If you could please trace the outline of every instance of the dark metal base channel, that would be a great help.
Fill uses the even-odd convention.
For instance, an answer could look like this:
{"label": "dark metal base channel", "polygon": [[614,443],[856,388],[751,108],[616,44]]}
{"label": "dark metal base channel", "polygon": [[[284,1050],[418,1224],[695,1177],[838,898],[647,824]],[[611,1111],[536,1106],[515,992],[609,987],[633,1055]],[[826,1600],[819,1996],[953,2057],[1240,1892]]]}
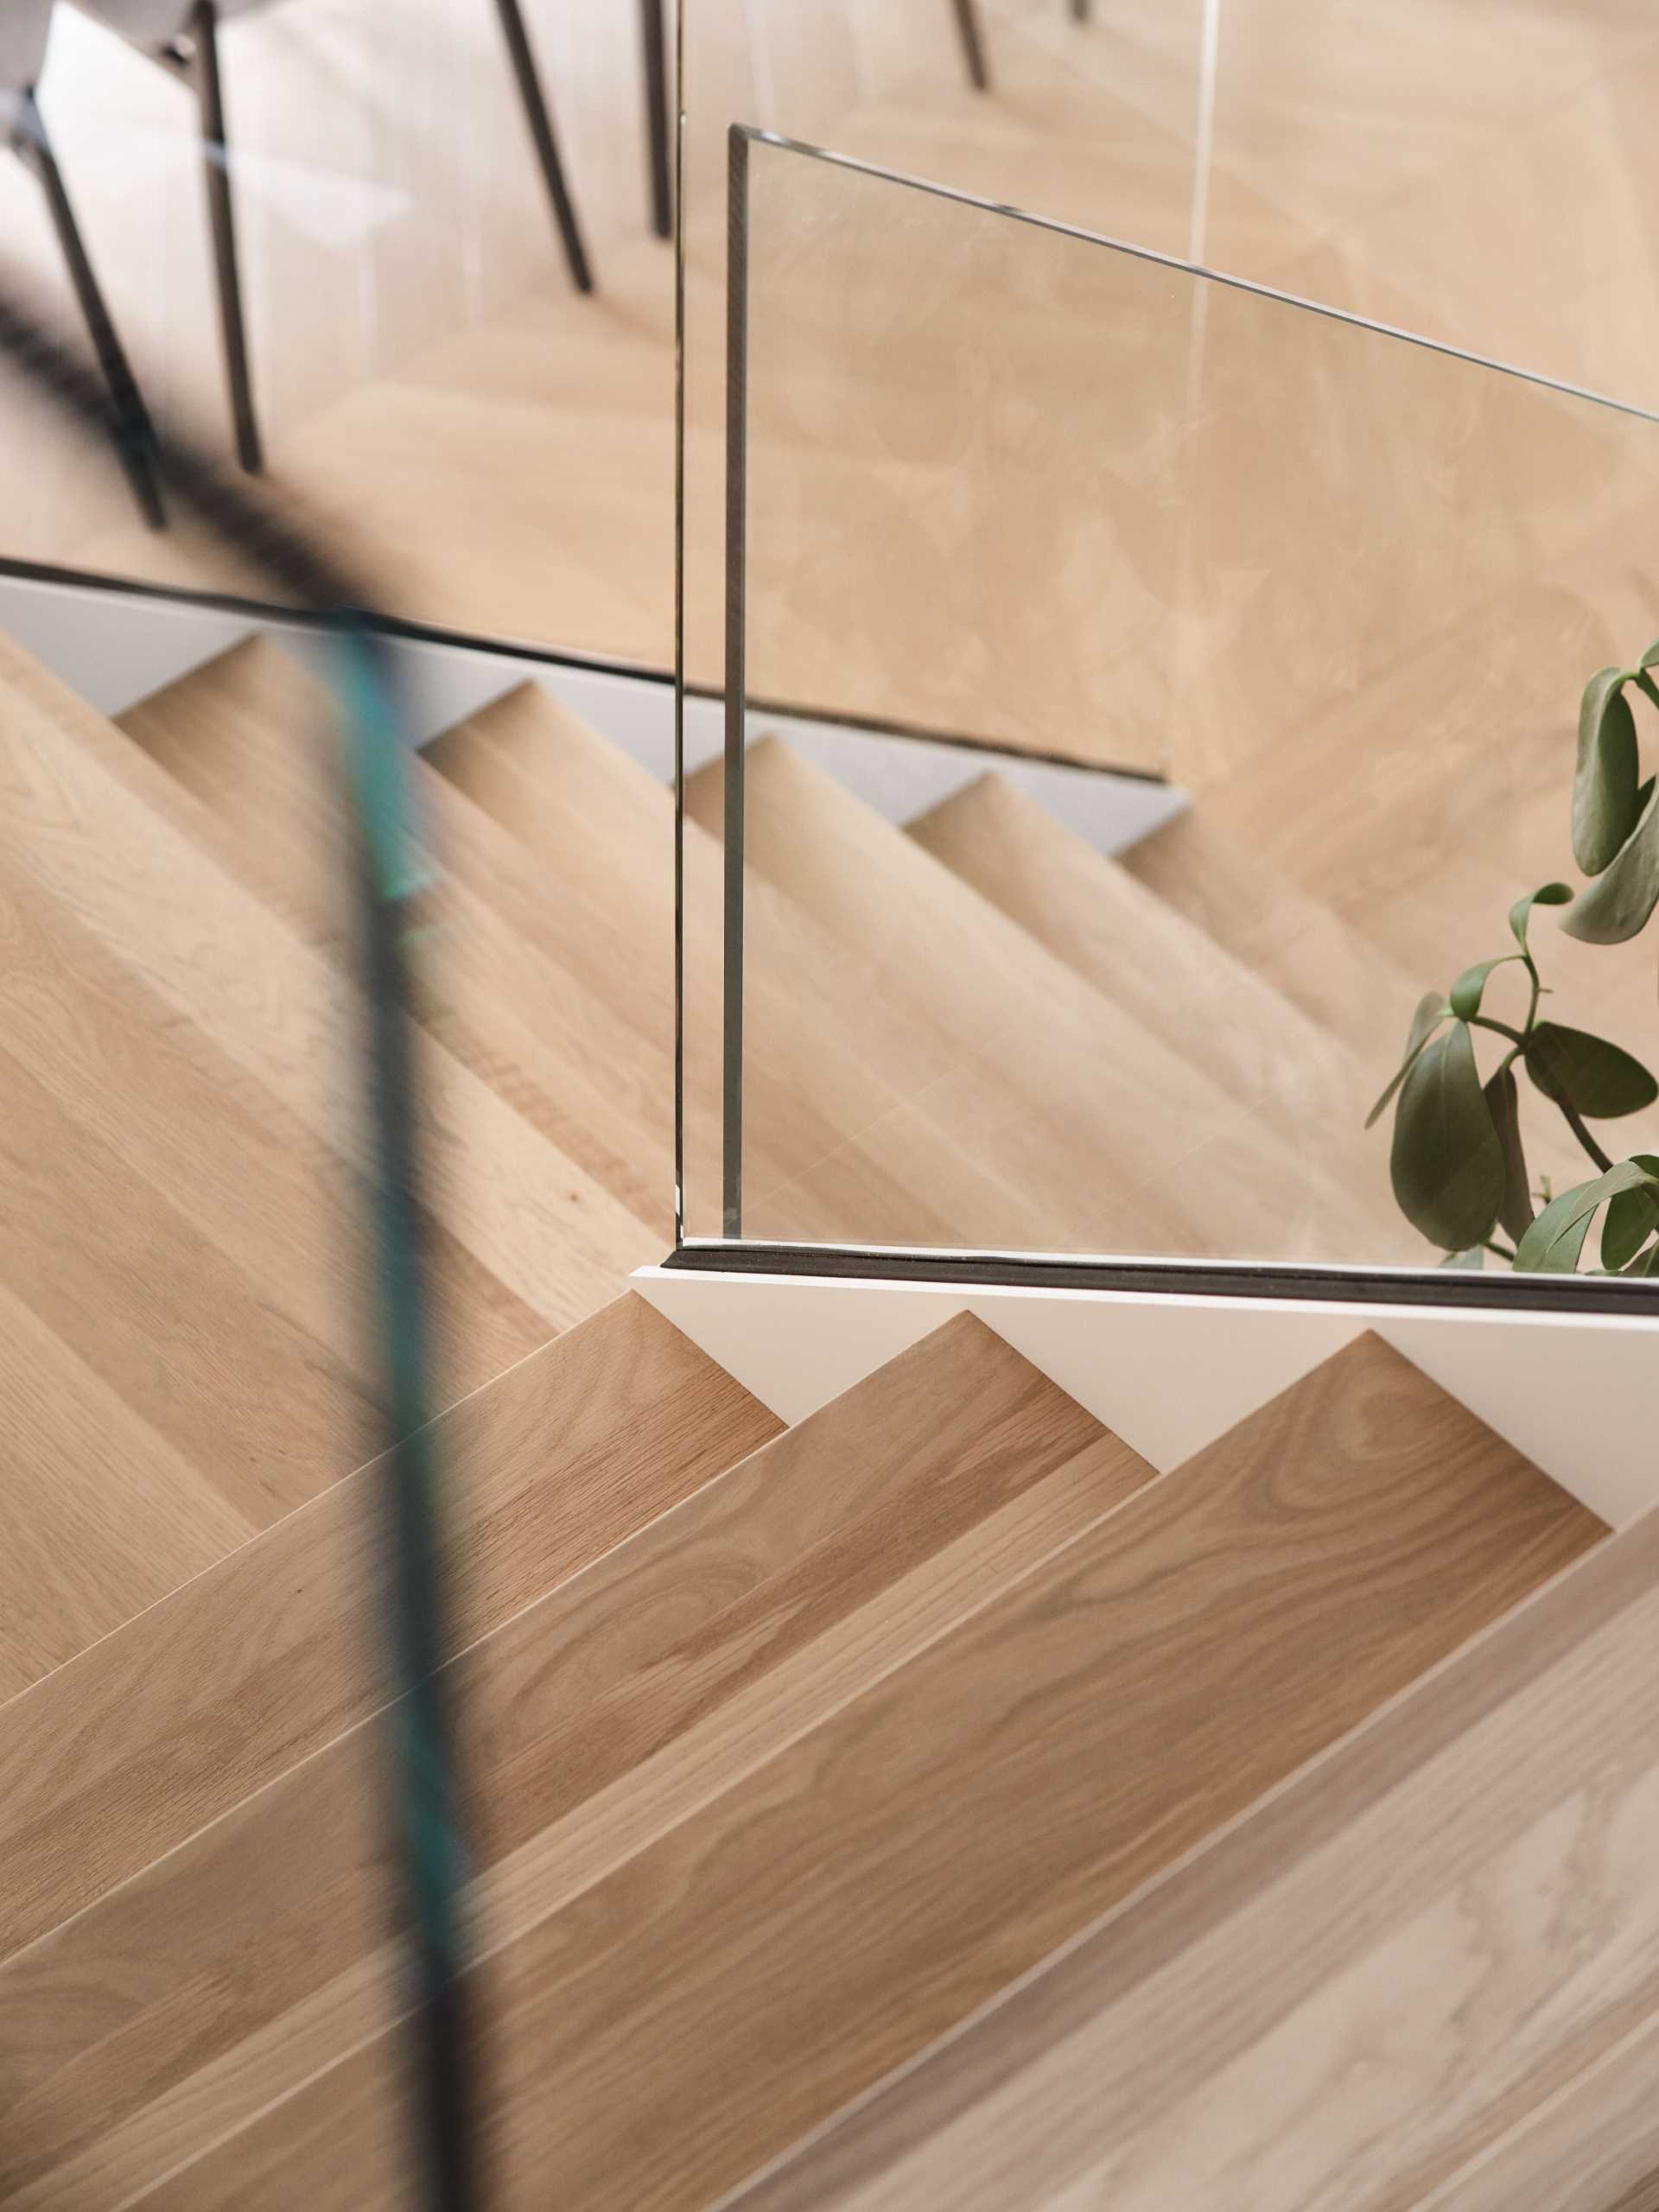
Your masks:
{"label": "dark metal base channel", "polygon": [[1295,1300],[1560,1313],[1619,1313],[1634,1318],[1659,1317],[1659,1284],[1582,1276],[1479,1274],[1429,1268],[1415,1271],[1174,1261],[1088,1261],[983,1253],[964,1254],[746,1243],[683,1243],[664,1260],[664,1267],[683,1271],[917,1282],[951,1281],[977,1287],[1035,1287],[1173,1296]]}

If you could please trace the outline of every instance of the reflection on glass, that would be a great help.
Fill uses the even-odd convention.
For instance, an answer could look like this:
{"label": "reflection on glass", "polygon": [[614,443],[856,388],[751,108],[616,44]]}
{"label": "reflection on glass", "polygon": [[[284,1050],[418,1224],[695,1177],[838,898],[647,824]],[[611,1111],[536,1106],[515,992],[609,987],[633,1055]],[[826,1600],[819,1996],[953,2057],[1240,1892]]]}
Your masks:
{"label": "reflection on glass", "polygon": [[[688,778],[687,1226],[692,1236],[1270,1262],[1432,1266],[1424,1211],[1390,1185],[1390,1124],[1363,1125],[1403,1054],[1414,1007],[1472,963],[1515,951],[1510,905],[1553,879],[1582,886],[1569,835],[1578,693],[1598,664],[1629,665],[1659,623],[1650,541],[1631,532],[1655,429],[1646,416],[1219,278],[760,136],[738,140],[742,544],[729,544],[747,741],[740,806],[714,760]],[[921,808],[883,795],[857,728],[805,746],[772,709],[803,700],[829,714],[1077,763],[1166,779],[1173,819],[1077,830],[1073,802],[960,752],[960,777]],[[1541,907],[1530,938],[1557,1019],[1653,1058],[1650,957],[1640,944],[1588,944]],[[1645,1097],[1586,1149],[1559,1100],[1522,1084],[1530,1206],[1659,1137]],[[1485,1018],[1525,1032],[1529,971],[1517,962],[1493,974]],[[714,548],[689,493],[687,562],[706,586]],[[1478,1079],[1493,1077],[1510,1041],[1493,1029],[1471,1033]],[[716,849],[738,827],[743,868],[722,871]]]}

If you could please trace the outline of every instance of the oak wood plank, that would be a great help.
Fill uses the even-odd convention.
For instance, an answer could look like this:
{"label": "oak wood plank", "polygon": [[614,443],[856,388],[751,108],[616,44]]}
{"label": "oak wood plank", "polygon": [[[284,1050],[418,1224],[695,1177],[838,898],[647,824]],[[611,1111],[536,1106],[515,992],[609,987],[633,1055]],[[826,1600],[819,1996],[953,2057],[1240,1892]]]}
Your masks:
{"label": "oak wood plank", "polygon": [[[417,754],[410,763],[419,828],[438,868],[424,904],[423,1022],[452,1052],[666,1242],[672,1234],[673,1144],[671,1065],[639,1069],[639,1040],[565,968],[556,968],[537,950],[535,905],[546,895],[541,881],[527,882],[527,856]],[[217,849],[233,872],[349,974],[355,957],[356,917],[351,903],[351,842],[336,765],[329,703],[316,677],[293,652],[257,635],[192,671],[123,715],[119,726],[210,811],[224,834]],[[630,876],[641,873],[651,855],[620,856]]]}
{"label": "oak wood plank", "polygon": [[[498,2146],[505,2203],[702,2207],[983,2002],[1599,1538],[1602,1525],[1376,1339],[1362,1339],[1174,1475],[1142,1491],[983,1611],[515,1941],[481,1968],[500,2054]],[[392,2053],[375,2043],[168,2182],[169,2204],[275,2206],[299,2181],[320,2205],[393,2202],[373,2160]],[[314,2171],[303,2146],[328,2140],[328,2170]]]}
{"label": "oak wood plank", "polygon": [[1420,2201],[1414,2212],[1504,2212],[1529,2200],[1551,2206],[1551,2212],[1653,2212],[1659,2201],[1659,2012],[1649,2012],[1622,2043],[1527,2112],[1511,2130]]}
{"label": "oak wood plank", "polygon": [[[1374,1055],[1362,1060],[1234,953],[1149,891],[1122,868],[1001,774],[990,772],[906,826],[910,836],[1171,1051],[1180,1054],[1230,1098],[1241,1123],[1262,1125],[1287,1147],[1278,1195],[1287,1212],[1302,1211],[1309,1245],[1334,1260],[1420,1264],[1423,1243],[1402,1218],[1389,1185],[1387,1147],[1363,1126],[1376,1091]],[[1353,1217],[1350,1205],[1338,1221],[1322,1217],[1321,1195],[1332,1187],[1363,1203],[1368,1216],[1363,1254],[1343,1243]]]}
{"label": "oak wood plank", "polygon": [[7,1355],[0,1371],[0,1432],[5,1437],[5,1545],[0,1551],[0,1702],[14,1695],[252,1536],[255,1525],[8,1289],[0,1286],[0,1337]]}
{"label": "oak wood plank", "polygon": [[[359,1029],[355,992],[213,858],[212,817],[127,739],[8,641],[0,640],[0,681],[8,709],[0,723],[0,855],[45,887],[165,1001],[261,1081],[321,1141],[366,1165],[357,1076]],[[539,1323],[563,1326],[613,1295],[628,1269],[661,1254],[647,1230],[435,1044],[425,1054],[421,1137],[429,1164],[432,1209],[472,1262],[468,1312],[480,1330],[493,1326],[499,1352],[490,1373],[532,1347]]]}
{"label": "oak wood plank", "polygon": [[[0,1956],[43,1935],[374,1709],[384,1700],[378,1467],[366,1466],[0,1709],[0,1768],[10,1778],[0,1811],[0,1849],[8,1874],[0,1899]],[[454,1505],[448,1543],[456,1592],[455,1637],[470,1643],[778,1428],[774,1419],[639,1300],[629,1295],[439,1417],[436,1438]]]}
{"label": "oak wood plank", "polygon": [[[748,1235],[942,1244],[1020,1245],[1034,1235],[1064,1249],[1072,1210],[1045,1206],[1019,1173],[1024,1133],[982,1085],[963,1079],[961,1056],[925,1007],[891,1005],[830,931],[756,871],[747,888],[752,959],[746,976],[745,1224]],[[526,685],[443,734],[428,751],[432,763],[535,855],[543,885],[537,942],[581,974],[672,1063],[672,795],[640,766],[535,688]],[[722,856],[718,842],[689,820],[684,843],[686,1205],[691,1234],[720,1229],[721,1110]],[[660,869],[640,870],[639,855],[658,855]]]}
{"label": "oak wood plank", "polygon": [[[723,1708],[767,1706],[777,1741],[801,1726],[789,1696],[767,1697],[792,1662],[823,1699],[850,1694],[830,1657],[860,1622],[851,1662],[865,1680],[893,1662],[893,1635],[938,1633],[926,1605],[913,1598],[885,1634],[863,1615],[908,1581],[931,1581],[935,1604],[983,1601],[993,1567],[1004,1575],[1112,1507],[1153,1471],[981,1325],[963,1316],[821,1413],[686,1499],[493,1634],[459,1662],[461,1724],[480,1801],[486,1862],[505,1860],[660,1758],[702,1743],[709,1775],[753,1750],[710,1722]],[[360,2005],[373,2005],[386,1877],[375,1783],[382,1754],[376,1730],[358,1728],[0,1970],[0,2026],[11,2123],[0,2158],[0,2194],[26,2202],[56,2164],[124,2188],[176,2146],[175,2126],[193,2111],[199,2148],[208,2113],[223,2126],[278,2084],[272,2051],[313,2071],[339,2039],[349,2004],[334,1986],[349,1960]],[[978,1574],[944,1574],[940,1561],[972,1537]],[[268,2063],[234,2068],[226,2056],[252,2038]]]}
{"label": "oak wood plank", "polygon": [[1651,2159],[1652,2022],[1659,2017],[1659,1891],[1649,1844],[1659,1793],[1659,1515],[1649,1514],[1561,1575],[1192,1857],[1125,1904],[972,2025],[733,2199],[747,2212],[899,2212],[947,2201],[977,2212],[1239,2202],[1370,2211],[1539,2202],[1605,2211],[1622,2188],[1640,2205]]}
{"label": "oak wood plank", "polygon": [[[861,975],[867,1000],[885,996],[939,1025],[953,1048],[960,1095],[977,1101],[975,1122],[988,1131],[988,1154],[1031,1198],[1039,1220],[1054,1215],[1067,1224],[1061,1250],[1135,1251],[1274,1259],[1365,1250],[1367,1207],[1271,1132],[1243,1122],[1230,1095],[894,826],[779,740],[766,738],[747,748],[745,854],[755,869],[813,916]],[[723,763],[711,762],[687,779],[687,810],[713,836],[723,819]],[[782,957],[757,931],[746,949],[746,980]]]}

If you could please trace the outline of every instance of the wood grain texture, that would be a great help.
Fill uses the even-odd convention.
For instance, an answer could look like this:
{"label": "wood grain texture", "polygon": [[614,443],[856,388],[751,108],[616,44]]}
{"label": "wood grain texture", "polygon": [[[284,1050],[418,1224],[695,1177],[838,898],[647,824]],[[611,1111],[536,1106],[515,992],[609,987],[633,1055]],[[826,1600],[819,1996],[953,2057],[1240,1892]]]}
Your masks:
{"label": "wood grain texture", "polygon": [[[383,1438],[368,1282],[356,1007],[351,989],[250,893],[211,813],[13,645],[0,640],[0,741],[6,821],[0,836],[0,1120],[6,1235],[0,1274],[16,1344],[4,1385],[16,1427],[10,1494],[15,1542],[0,1580],[0,1695],[14,1694],[360,1465]],[[660,1239],[512,1109],[521,1083],[494,1088],[435,1047],[427,1135],[440,1160],[440,1205],[428,1236],[442,1328],[433,1396],[439,1405],[500,1372],[660,1250]]]}
{"label": "wood grain texture", "polygon": [[1259,868],[1201,802],[1118,856],[1126,873],[1234,953],[1245,965],[1367,1063],[1376,1052],[1377,1014],[1405,1021],[1429,985],[1339,918],[1330,907],[1280,874]]}
{"label": "wood grain texture", "polygon": [[1529,2202],[1549,2205],[1554,2212],[1653,2212],[1659,2198],[1659,2012],[1649,2012],[1627,2037],[1525,2114],[1511,2130],[1426,2196],[1413,2212],[1498,2212]]}
{"label": "wood grain texture", "polygon": [[[556,1910],[630,1854],[760,1764],[859,1690],[1000,1594],[1100,1516],[1121,1468],[1121,1449],[1109,1441],[1084,1452],[764,1675],[502,1861],[486,1887],[485,1926],[497,1942]],[[362,1960],[316,1993],[157,2096],[16,2194],[19,2207],[119,2194],[132,2176],[162,2170],[195,2152],[204,2136],[203,2113],[233,2121],[309,2078],[315,2048],[351,2048],[386,2023],[390,1956],[383,1952]],[[131,2051],[112,2044],[96,2061],[99,2078],[130,2083]],[[43,2130],[52,2126],[53,2092],[29,2111]],[[79,2076],[76,2069],[55,2087],[73,2101]]]}
{"label": "wood grain texture", "polygon": [[[457,1663],[462,1719],[488,1865],[509,1862],[609,1804],[612,1858],[630,1839],[629,1805],[664,1826],[675,1817],[676,1789],[639,1785],[674,1765],[704,1799],[758,1757],[753,1731],[777,1747],[993,1588],[1117,1503],[1152,1471],[980,1325],[963,1317],[721,1478],[710,1483],[496,1631]],[[350,2024],[385,2006],[390,1971],[378,1909],[386,1878],[373,1783],[381,1753],[375,1731],[359,1727],[0,1971],[10,2145],[0,2158],[0,2195],[8,2204],[48,2202],[78,2180],[117,2197],[351,2045]],[[747,1736],[728,1724],[747,1707]]]}
{"label": "wood grain texture", "polygon": [[7,1351],[0,1376],[0,1427],[8,1440],[4,1495],[9,1538],[0,1560],[0,1702],[8,1699],[250,1538],[253,1524],[8,1289],[0,1288],[0,1330]]}
{"label": "wood grain texture", "polygon": [[[807,912],[861,971],[867,999],[880,995],[943,1030],[956,1058],[958,1091],[993,1160],[1033,1201],[1033,1226],[1017,1240],[1023,1248],[1280,1259],[1364,1249],[1368,1216],[1363,1203],[1272,1134],[1243,1122],[1225,1091],[892,824],[776,739],[750,746],[746,765],[746,855],[755,872]],[[687,810],[713,836],[723,817],[723,764],[711,763],[687,779]],[[746,930],[745,982],[772,970],[781,988],[791,951],[756,926]],[[1061,1244],[1045,1248],[1039,1224],[1052,1217],[1067,1224]]]}
{"label": "wood grain texture", "polygon": [[[1198,146],[1203,12],[1197,0],[1131,0],[1083,27],[1038,0],[998,0],[991,96],[969,92],[938,0],[837,0],[814,9],[712,0],[690,34],[690,202],[718,200],[723,125],[735,117],[1229,270],[1603,390],[1642,395],[1659,324],[1653,267],[1654,162],[1638,124],[1659,79],[1659,41],[1637,0],[1584,0],[1570,9],[1502,0],[1452,16],[1428,0],[1396,0],[1387,29],[1305,0],[1243,0],[1226,22],[1210,139]],[[671,257],[641,236],[632,26],[600,1],[531,10],[589,221],[599,227],[600,292],[577,301],[557,273],[488,10],[410,0],[393,34],[374,36],[360,0],[313,0],[308,22],[260,11],[227,35],[248,179],[245,283],[276,479],[372,525],[401,612],[667,667],[673,649]],[[115,308],[154,387],[219,425],[223,406],[185,103],[77,18],[65,16],[45,99]],[[795,526],[790,613],[809,671],[874,668],[892,714],[950,683],[971,714],[963,630],[939,632],[922,563],[939,535],[899,513],[879,537],[855,503],[838,532],[887,594],[861,601],[910,652],[881,657],[830,620],[810,584],[824,533]],[[180,546],[137,529],[108,454],[70,444],[41,410],[10,413],[11,552],[176,576]],[[1081,604],[1046,693],[1040,744],[1100,757],[1126,731],[1156,747],[1166,724],[1138,715],[1127,681],[1087,690],[1075,680],[1119,632]],[[1040,613],[1063,594],[1050,531],[969,531],[923,475],[955,555],[988,570],[993,605]],[[1122,411],[1096,409],[1104,314],[1061,365],[1087,454],[1122,440]],[[1127,570],[1169,490],[1125,468],[1095,571]],[[701,671],[718,680],[718,469],[690,573]],[[62,275],[40,198],[21,169],[0,180],[8,236],[54,289]],[[1230,578],[1244,629],[1212,658],[1224,684],[1268,595],[1247,558]],[[693,264],[692,335],[719,326],[724,263],[711,255]],[[1225,552],[1270,505],[1230,473],[1218,511]],[[1333,639],[1363,633],[1369,577],[1351,589],[1324,564]],[[1184,389],[1194,346],[1179,324],[1164,360],[1166,386]],[[719,401],[718,358],[692,388],[694,435]],[[1157,630],[1173,582],[1157,569],[1138,580]],[[1226,715],[1184,738],[1225,742],[1241,710],[1236,680]],[[107,149],[139,133],[144,189]],[[1532,246],[1525,272],[1507,267],[1518,207]],[[925,421],[937,451],[953,417],[930,392]],[[1410,530],[1390,497],[1369,536]],[[1365,469],[1361,429],[1331,474]],[[1253,664],[1269,683],[1288,657],[1266,651]]]}
{"label": "wood grain texture", "polygon": [[[960,1054],[928,1013],[893,1001],[817,920],[757,873],[748,886],[750,925],[768,955],[754,963],[747,1000],[746,1222],[749,1233],[935,1243],[1022,1243],[1034,1224],[1064,1245],[1065,1215],[1045,1211],[1018,1175],[1017,1137],[1004,1140],[982,1089],[962,1078]],[[525,921],[538,946],[580,976],[659,1052],[658,1098],[671,1082],[672,797],[643,769],[538,691],[526,686],[448,733],[428,750],[434,765],[535,857],[542,893]],[[722,865],[720,848],[693,823],[685,840],[687,1224],[694,1235],[718,1227],[721,1086],[718,1052],[723,982],[718,916]]]}
{"label": "wood grain texture", "polygon": [[1290,2212],[1522,2204],[1591,2208],[1647,2202],[1652,2021],[1659,2017],[1659,1893],[1647,1844],[1659,1795],[1654,1656],[1659,1633],[1659,1517],[1650,1515],[1609,1541],[1186,1862],[1110,1916],[1020,1990],[737,2199],[747,2212],[893,2212],[949,2202],[976,2212],[1252,2204]]}
{"label": "wood grain texture", "polygon": [[[377,1618],[381,1590],[375,1467],[366,1467],[0,1709],[0,1764],[10,1778],[2,1815],[8,1878],[0,1910],[0,1955],[8,1955],[67,1919],[376,1707],[383,1694],[383,1656],[365,1621]],[[441,1416],[436,1440],[450,1472],[455,1517],[448,1538],[459,1605],[454,1633],[469,1643],[776,1430],[776,1421],[643,1302],[629,1295]]]}
{"label": "wood grain texture", "polygon": [[[1375,1339],[1363,1339],[1176,1474],[1147,1487],[969,1621],[512,1942],[482,1968],[500,2054],[498,2152],[505,2202],[703,2206],[980,2005],[1595,1541],[1601,1526]],[[321,2206],[395,2202],[396,2176],[383,2164],[391,2052],[374,2043],[166,2183],[168,2204],[276,2206],[299,2186]]]}
{"label": "wood grain texture", "polygon": [[[120,733],[12,645],[0,641],[0,678],[7,704],[0,774],[6,800],[3,855],[65,904],[111,953],[125,961],[179,1016],[205,1033],[303,1122],[312,1137],[357,1163],[365,1157],[356,1084],[358,1011],[353,990],[213,858],[213,818]],[[440,1046],[426,1054],[421,1132],[432,1206],[466,1291],[453,1300],[453,1330],[480,1339],[480,1381],[531,1348],[549,1325],[563,1326],[613,1296],[626,1270],[661,1254],[651,1234]]]}
{"label": "wood grain texture", "polygon": [[[537,902],[545,896],[523,852],[417,757],[412,769],[418,823],[436,863],[437,878],[424,900],[423,1022],[442,1045],[667,1244],[672,1236],[673,1147],[671,1069],[664,1063],[642,1074],[639,1041],[606,1000],[596,1000],[565,964],[556,965],[538,949]],[[121,717],[121,728],[208,809],[226,833],[219,849],[227,867],[348,973],[354,961],[355,916],[350,910],[351,840],[335,763],[328,757],[333,720],[319,683],[294,653],[257,636],[169,685]]]}
{"label": "wood grain texture", "polygon": [[993,771],[907,825],[908,834],[1173,1052],[1179,1053],[1229,1098],[1244,1124],[1260,1123],[1302,1163],[1302,1173],[1287,1175],[1280,1194],[1287,1206],[1305,1208],[1321,1189],[1338,1189],[1366,1204],[1368,1242],[1363,1252],[1339,1249],[1352,1209],[1344,1205],[1341,1224],[1308,1223],[1309,1249],[1328,1244],[1330,1259],[1419,1264],[1422,1243],[1402,1219],[1389,1188],[1387,1152],[1363,1127],[1376,1091],[1373,1043],[1362,1061],[1218,940],[1196,926],[1001,775]]}

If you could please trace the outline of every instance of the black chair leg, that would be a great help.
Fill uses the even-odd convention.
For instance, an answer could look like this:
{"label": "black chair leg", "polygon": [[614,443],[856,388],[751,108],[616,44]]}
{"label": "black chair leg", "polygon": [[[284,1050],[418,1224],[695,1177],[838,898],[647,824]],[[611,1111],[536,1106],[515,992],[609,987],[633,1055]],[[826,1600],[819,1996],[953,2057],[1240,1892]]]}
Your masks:
{"label": "black chair leg", "polygon": [[518,0],[497,0],[498,10],[524,111],[574,283],[584,295],[594,289],[592,274],[577,218],[565,180],[552,125]]}
{"label": "black chair leg", "polygon": [[111,397],[116,452],[144,519],[152,529],[166,524],[156,465],[156,441],[153,425],[93,271],[32,89],[17,95],[15,148],[34,172],[44,193],[57,238]]}
{"label": "black chair leg", "polygon": [[989,79],[984,41],[976,0],[952,0],[969,80],[975,90],[984,92],[989,89]]}
{"label": "black chair leg", "polygon": [[665,0],[639,0],[645,94],[652,222],[656,236],[666,239],[672,234],[672,207],[671,170],[670,111]]}
{"label": "black chair leg", "polygon": [[261,472],[264,461],[254,404],[239,275],[227,125],[218,48],[218,18],[215,0],[198,0],[191,18],[189,68],[199,101],[207,201],[216,270],[223,346],[238,455],[242,467],[251,473]]}

